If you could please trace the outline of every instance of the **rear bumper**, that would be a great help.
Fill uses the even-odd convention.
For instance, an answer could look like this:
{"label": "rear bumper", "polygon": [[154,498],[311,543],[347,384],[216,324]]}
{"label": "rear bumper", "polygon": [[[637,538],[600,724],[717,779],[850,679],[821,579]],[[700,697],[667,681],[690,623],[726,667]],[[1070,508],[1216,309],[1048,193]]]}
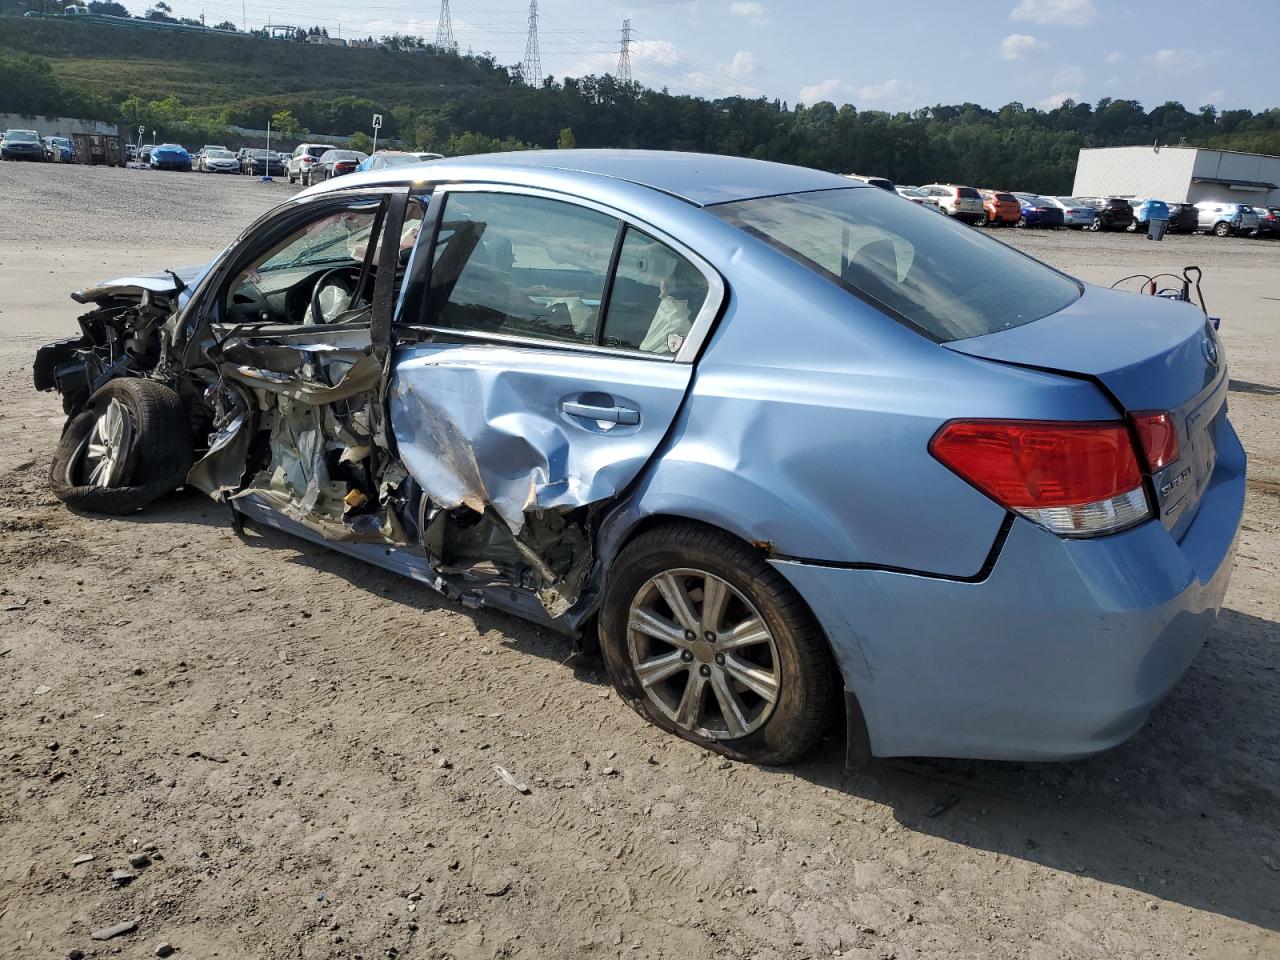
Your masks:
{"label": "rear bumper", "polygon": [[1195,520],[1179,543],[1156,521],[1097,540],[1063,540],[1022,519],[1016,519],[989,575],[980,582],[961,582],[879,570],[843,569],[789,561],[773,562],[809,603],[835,649],[847,689],[856,696],[866,723],[870,753],[876,756],[915,755],[1014,760],[1064,760],[1114,747],[1140,729],[1151,711],[1179,680],[1201,648],[1226,592],[1244,500],[1245,454],[1229,425],[1220,444],[1218,463]]}

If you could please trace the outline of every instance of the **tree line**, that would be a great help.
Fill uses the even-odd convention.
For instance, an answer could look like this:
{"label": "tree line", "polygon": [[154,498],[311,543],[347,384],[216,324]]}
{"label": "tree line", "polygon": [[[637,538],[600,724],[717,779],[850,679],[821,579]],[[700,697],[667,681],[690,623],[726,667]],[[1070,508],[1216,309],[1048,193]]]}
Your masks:
{"label": "tree line", "polygon": [[[358,50],[239,40],[217,34],[143,39],[148,81],[159,93],[167,70],[178,71],[200,63],[219,64],[233,54],[218,45],[235,44],[236,71],[223,66],[224,78],[204,101],[130,93],[102,80],[92,85],[60,78],[50,58],[66,64],[94,54],[94,25],[27,21],[28,53],[8,47],[9,26],[0,32],[0,111],[81,116],[164,130],[167,138],[217,142],[230,125],[262,130],[270,119],[286,112],[294,133],[345,135],[367,130],[372,113],[384,115],[383,139],[399,139],[404,147],[453,154],[503,149],[550,148],[570,140],[578,146],[688,150],[748,156],[838,171],[882,175],[901,183],[948,181],[1061,194],[1070,191],[1079,148],[1123,144],[1184,144],[1280,155],[1280,109],[1219,111],[1210,104],[1193,109],[1172,101],[1148,109],[1136,100],[1104,98],[1094,103],[1069,101],[1046,111],[1014,102],[995,109],[972,103],[930,106],[892,113],[830,102],[790,105],[778,99],[730,97],[711,100],[622,82],[613,77],[547,78],[537,88],[523,84],[515,67],[502,65],[489,56],[432,50],[410,54],[394,49]],[[281,78],[331,76],[336,91],[285,91]]]}

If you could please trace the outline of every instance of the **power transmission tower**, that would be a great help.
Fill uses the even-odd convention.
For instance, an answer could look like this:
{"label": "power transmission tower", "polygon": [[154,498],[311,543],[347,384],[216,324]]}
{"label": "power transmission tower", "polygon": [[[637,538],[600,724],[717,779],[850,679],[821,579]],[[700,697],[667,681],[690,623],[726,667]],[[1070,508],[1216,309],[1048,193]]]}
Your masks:
{"label": "power transmission tower", "polygon": [[630,19],[624,19],[622,25],[620,50],[617,71],[617,78],[620,83],[628,84],[632,83],[632,76],[630,54],[630,47],[632,40]]}
{"label": "power transmission tower", "polygon": [[540,87],[542,80],[542,69],[540,59],[538,36],[538,7],[537,0],[530,0],[528,20],[528,37],[525,54],[521,67],[521,76],[526,85],[533,87]]}
{"label": "power transmission tower", "polygon": [[435,47],[439,50],[454,53],[458,51],[458,45],[453,35],[449,4],[449,0],[441,0],[441,4],[435,40]]}

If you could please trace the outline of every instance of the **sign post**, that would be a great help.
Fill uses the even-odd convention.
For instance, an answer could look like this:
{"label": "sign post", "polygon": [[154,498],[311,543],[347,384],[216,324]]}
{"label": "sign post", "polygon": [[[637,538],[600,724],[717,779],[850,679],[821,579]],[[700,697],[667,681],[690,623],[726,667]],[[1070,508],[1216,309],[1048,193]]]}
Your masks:
{"label": "sign post", "polygon": [[373,153],[376,153],[377,147],[378,133],[382,125],[382,114],[374,114],[372,124],[374,136],[373,137]]}
{"label": "sign post", "polygon": [[273,182],[270,172],[271,153],[270,149],[271,137],[271,123],[269,118],[266,133],[266,148],[267,154],[264,160],[264,173],[260,179],[260,182],[265,183]]}

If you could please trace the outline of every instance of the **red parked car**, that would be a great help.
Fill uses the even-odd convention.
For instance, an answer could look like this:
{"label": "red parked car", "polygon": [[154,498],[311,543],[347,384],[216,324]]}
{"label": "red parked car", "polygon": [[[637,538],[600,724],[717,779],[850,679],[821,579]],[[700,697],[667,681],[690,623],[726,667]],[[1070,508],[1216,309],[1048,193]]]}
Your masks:
{"label": "red parked car", "polygon": [[1021,207],[1016,197],[1012,194],[1007,192],[991,190],[980,190],[986,215],[986,224],[990,226],[1015,225],[1021,217]]}

